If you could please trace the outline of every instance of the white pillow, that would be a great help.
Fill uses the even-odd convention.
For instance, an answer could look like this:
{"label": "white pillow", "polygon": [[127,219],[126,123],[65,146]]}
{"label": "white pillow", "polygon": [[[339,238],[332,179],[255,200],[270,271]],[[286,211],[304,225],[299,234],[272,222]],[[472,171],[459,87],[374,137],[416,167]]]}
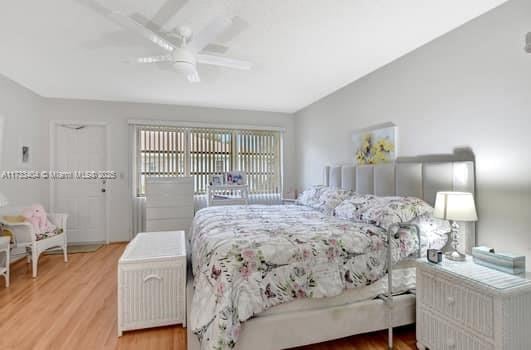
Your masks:
{"label": "white pillow", "polygon": [[334,209],[347,198],[352,195],[352,191],[335,188],[326,188],[321,194],[319,198],[319,202],[314,208],[328,215],[334,215]]}
{"label": "white pillow", "polygon": [[338,205],[335,209],[335,215],[339,218],[345,219],[353,221],[361,221],[361,215],[362,211],[371,205],[369,204],[377,199],[374,195],[362,195],[354,193]]}
{"label": "white pillow", "polygon": [[305,190],[297,200],[297,204],[311,207],[320,211],[328,215],[333,215],[334,209],[348,197],[353,193],[350,191],[337,188],[325,187],[327,186],[315,185]]}
{"label": "white pillow", "polygon": [[307,206],[312,206],[318,204],[321,193],[328,187],[321,185],[315,185],[308,188],[301,193],[296,202],[297,204]]}
{"label": "white pillow", "polygon": [[407,223],[419,216],[432,213],[433,209],[429,204],[422,200],[414,197],[376,197],[375,200],[369,201],[367,206],[361,209],[359,217],[360,221],[365,222],[379,226],[387,230],[392,225],[398,223]]}

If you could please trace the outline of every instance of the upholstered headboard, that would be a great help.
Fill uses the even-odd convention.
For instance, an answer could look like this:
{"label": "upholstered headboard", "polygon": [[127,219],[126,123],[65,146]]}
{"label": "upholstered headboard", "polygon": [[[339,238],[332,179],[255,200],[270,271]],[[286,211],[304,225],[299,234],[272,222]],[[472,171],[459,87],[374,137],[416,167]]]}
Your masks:
{"label": "upholstered headboard", "polygon": [[[420,198],[434,206],[437,191],[461,191],[475,193],[475,167],[472,161],[451,161],[447,162],[401,162],[378,165],[366,165],[356,166],[352,165],[334,166],[325,166],[324,171],[324,185],[352,190],[362,194],[373,194],[379,196],[410,196]],[[460,246],[465,246],[468,253],[476,243],[476,232],[474,223],[461,223],[462,231],[466,234],[461,234],[460,241]]]}

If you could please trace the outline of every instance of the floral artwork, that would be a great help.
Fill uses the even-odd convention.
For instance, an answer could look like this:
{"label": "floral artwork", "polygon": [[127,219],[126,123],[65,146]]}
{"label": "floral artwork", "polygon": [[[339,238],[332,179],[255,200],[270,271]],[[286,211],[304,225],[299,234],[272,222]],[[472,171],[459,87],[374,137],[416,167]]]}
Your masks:
{"label": "floral artwork", "polygon": [[[339,295],[343,290],[372,284],[384,276],[387,270],[387,248],[386,231],[374,225],[341,220],[309,207],[298,205],[253,205],[209,207],[201,210],[195,216],[191,231],[192,261],[195,290],[192,303],[190,327],[200,340],[202,350],[232,349],[236,344],[244,321],[259,313],[276,305],[300,298],[319,298]],[[393,242],[393,264],[415,253],[419,243],[415,235],[406,235]]]}
{"label": "floral artwork", "polygon": [[355,163],[359,165],[372,164],[378,164],[390,162],[396,159],[397,149],[396,140],[397,127],[391,124],[387,124],[383,126],[376,128],[362,130],[354,133],[353,136],[353,140],[355,147]]}

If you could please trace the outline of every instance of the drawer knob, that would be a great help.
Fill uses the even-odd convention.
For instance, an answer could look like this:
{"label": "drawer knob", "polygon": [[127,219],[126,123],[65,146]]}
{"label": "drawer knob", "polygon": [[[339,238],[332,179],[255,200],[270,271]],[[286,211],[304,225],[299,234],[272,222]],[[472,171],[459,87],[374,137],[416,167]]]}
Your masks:
{"label": "drawer knob", "polygon": [[454,305],[455,303],[455,299],[452,297],[448,297],[447,300],[448,305]]}
{"label": "drawer knob", "polygon": [[159,276],[155,274],[151,274],[151,275],[146,276],[143,281],[144,281],[145,284],[148,280],[155,279],[159,281],[162,281],[162,278]]}

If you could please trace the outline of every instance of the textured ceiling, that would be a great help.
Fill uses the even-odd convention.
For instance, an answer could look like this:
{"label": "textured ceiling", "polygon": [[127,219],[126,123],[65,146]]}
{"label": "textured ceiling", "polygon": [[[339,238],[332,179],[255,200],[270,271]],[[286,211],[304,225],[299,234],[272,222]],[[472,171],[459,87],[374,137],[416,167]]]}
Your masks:
{"label": "textured ceiling", "polygon": [[129,57],[164,54],[161,49],[134,33],[126,31],[72,0],[37,1],[33,0],[3,1],[0,5],[0,72],[43,96],[52,97],[161,103],[289,112],[296,111],[501,4],[504,0],[287,0],[190,0],[174,15],[170,12],[160,14],[160,7],[170,8],[183,0],[109,0],[104,3],[110,7],[152,18],[156,15],[169,18],[167,29],[185,23],[197,31],[215,16],[234,16],[248,26],[229,41],[230,35],[223,35],[209,48],[231,57],[253,61],[255,65],[252,71],[240,71],[202,65],[198,68],[203,82],[191,85],[177,73],[154,65],[137,65],[124,62]]}

